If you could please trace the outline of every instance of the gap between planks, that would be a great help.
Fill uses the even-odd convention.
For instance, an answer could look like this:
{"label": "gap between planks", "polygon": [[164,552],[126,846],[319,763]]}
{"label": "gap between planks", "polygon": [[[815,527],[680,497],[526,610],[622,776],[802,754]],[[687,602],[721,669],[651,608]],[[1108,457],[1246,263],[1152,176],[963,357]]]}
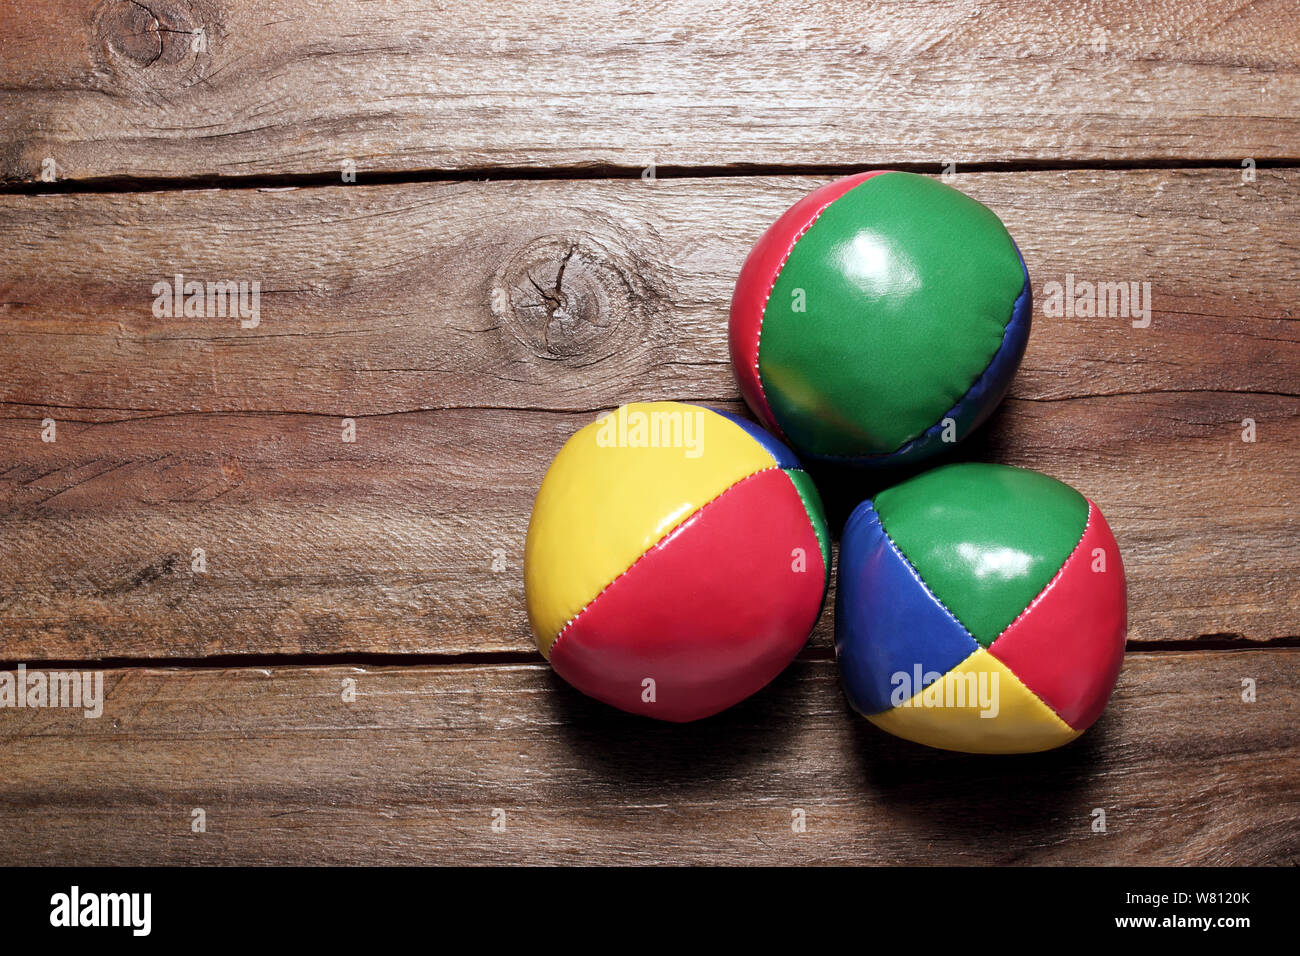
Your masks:
{"label": "gap between planks", "polygon": [[[357,173],[354,182],[343,182],[339,173],[297,173],[180,177],[92,177],[53,182],[27,181],[0,183],[0,195],[115,194],[217,189],[224,190],[291,190],[350,185],[367,186],[442,183],[564,180],[585,181],[641,178],[648,167],[596,163],[552,166],[489,166],[466,169],[435,168]],[[887,164],[801,164],[665,165],[653,167],[655,179],[735,178],[789,176],[834,177],[851,175],[874,168],[939,176],[946,167],[940,163],[903,162]],[[958,163],[958,173],[1070,172],[1241,169],[1240,163],[1212,159],[1169,159],[1147,157],[1131,160],[1028,160]],[[1256,160],[1255,169],[1300,170],[1300,156]]]}
{"label": "gap between planks", "polygon": [[[402,668],[441,667],[506,667],[547,664],[539,653],[526,651],[483,651],[458,653],[387,653],[379,652],[292,654],[232,654],[203,657],[174,657],[152,656],[52,659],[26,658],[0,661],[0,671],[10,670],[21,664],[29,668],[72,670],[98,669],[129,670],[171,669],[220,670],[315,667]],[[1204,635],[1186,640],[1129,641],[1125,654],[1147,654],[1201,652],[1274,651],[1300,649],[1300,635],[1254,640],[1235,635]],[[835,660],[833,649],[825,646],[807,646],[796,656],[795,662],[831,662]]]}

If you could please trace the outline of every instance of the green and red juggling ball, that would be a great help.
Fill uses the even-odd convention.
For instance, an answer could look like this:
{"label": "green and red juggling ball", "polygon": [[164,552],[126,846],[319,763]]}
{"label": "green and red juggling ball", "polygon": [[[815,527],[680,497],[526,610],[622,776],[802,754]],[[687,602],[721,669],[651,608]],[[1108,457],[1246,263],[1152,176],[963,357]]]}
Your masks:
{"label": "green and red juggling ball", "polygon": [[1020,251],[997,216],[983,205],[939,181],[909,173],[878,171],[846,177],[814,190],[787,210],[760,238],[743,265],[730,307],[730,351],[743,396],[759,420],[806,458],[865,466],[904,464],[925,459],[965,437],[987,418],[1004,396],[1024,352],[1031,322],[1031,288]]}

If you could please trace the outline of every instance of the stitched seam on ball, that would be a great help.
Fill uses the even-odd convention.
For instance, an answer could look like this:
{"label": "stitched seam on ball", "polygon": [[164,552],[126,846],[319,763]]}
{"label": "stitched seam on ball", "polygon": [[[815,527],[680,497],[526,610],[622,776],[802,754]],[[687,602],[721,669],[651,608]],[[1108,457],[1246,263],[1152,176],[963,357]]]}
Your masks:
{"label": "stitched seam on ball", "polygon": [[1046,701],[1031,688],[1008,666],[995,657],[1003,665],[1022,688],[1042,704],[1049,714],[1071,733],[1077,736],[1082,732],[1071,725]]}
{"label": "stitched seam on ball", "polygon": [[[942,674],[939,679],[917,691],[902,704],[892,705],[884,710],[875,712],[869,715],[864,715],[869,717],[880,716],[906,707],[908,702],[915,700],[931,687],[943,679]],[[978,653],[981,648],[978,645],[965,657],[949,668],[945,673],[950,673],[963,665]]]}
{"label": "stitched seam on ball", "polygon": [[[1036,699],[1047,709],[1051,716],[1055,717],[1063,727],[1077,736],[1081,732],[1072,726],[1066,721],[1045,701],[1038,695],[1004,663],[999,660],[1020,686],[1024,688],[1030,695]],[[987,653],[988,650],[977,645],[976,649],[950,668],[946,673],[951,673],[959,668],[976,656],[983,650]],[[914,694],[908,701],[914,700],[938,682],[938,680]],[[899,705],[869,716],[879,716],[899,709]]]}
{"label": "stitched seam on ball", "polygon": [[597,600],[622,578],[628,574],[643,560],[650,554],[656,551],[665,541],[689,522],[697,518],[708,507],[740,484],[766,472],[780,470],[779,464],[759,469],[744,476],[721,490],[718,494],[706,501],[694,512],[666,532],[641,554],[623,571],[618,574],[568,620],[558,632],[552,642],[547,657],[548,661],[553,656],[558,645],[569,629]]}
{"label": "stitched seam on ball", "polygon": [[782,469],[799,499],[805,516],[808,520],[814,539],[817,543],[817,551],[824,564],[823,576],[828,577],[830,573],[831,554],[830,556],[831,544],[828,531],[826,543],[827,551],[823,554],[821,537],[817,532],[817,526],[807,499],[797,483],[789,476],[788,471],[803,471],[803,469]]}
{"label": "stitched seam on ball", "polygon": [[1029,613],[1041,602],[1063,577],[1069,563],[1079,551],[1082,545],[1092,521],[1095,505],[1088,500],[1088,513],[1083,530],[1080,535],[1079,539],[1069,553],[1058,570],[1044,587],[1040,591],[1016,617],[1002,629],[989,645],[990,649],[1008,630]]}
{"label": "stitched seam on ball", "polygon": [[[1048,593],[1064,575],[1066,567],[1082,545],[1083,541],[1092,522],[1093,511],[1096,506],[1089,500],[1089,512],[1080,538],[1058,571],[1026,608],[991,641],[987,649],[991,653],[992,648],[1001,637],[1018,621],[1029,613]],[[1034,691],[1019,675],[1015,675],[1020,684],[1041,703],[1068,728],[1077,735],[1082,732],[1069,723],[1054,707]]]}
{"label": "stitched seam on ball", "polygon": [[885,527],[883,518],[873,504],[872,509],[882,533],[892,549],[926,593],[972,641],[978,650],[981,646],[978,641],[966,626],[937,595],[891,536]]}
{"label": "stitched seam on ball", "polygon": [[767,398],[760,368],[761,340],[766,311],[777,282],[797,244],[808,232],[830,206],[875,177],[873,176],[823,204],[793,238],[786,252],[774,272],[759,314],[756,332],[754,367],[755,377],[761,398],[778,430],[784,431],[777,420],[775,411]]}
{"label": "stitched seam on ball", "polygon": [[[956,665],[948,670],[950,672],[964,663],[980,650],[988,651],[989,649],[982,646],[969,630],[938,597],[934,593],[926,583],[920,573],[915,568],[890,536],[884,525],[883,520],[873,506],[872,510],[877,516],[882,532],[895,551],[913,573],[916,578],[922,585],[935,602],[967,633],[976,644],[976,648],[969,655]],[[1072,726],[1049,704],[1031,688],[1003,662],[995,657],[1016,679],[1019,684],[1031,695],[1036,699],[1064,726],[1076,735],[1081,732]],[[1085,522],[1085,534],[1089,522]],[[1090,507],[1089,520],[1091,517],[1091,503],[1089,501]],[[1080,536],[1080,542],[1081,544],[1083,535]],[[1074,550],[1078,548],[1077,543]],[[993,642],[988,646],[991,648]]]}
{"label": "stitched seam on ball", "polygon": [[[709,411],[741,429],[752,440],[759,444],[763,451],[771,457],[776,466],[786,471],[792,471],[807,472],[802,463],[791,451],[791,457],[796,459],[794,464],[783,466],[775,453],[762,444],[756,437],[745,430],[740,424],[718,410],[706,405],[695,403],[684,403]],[[759,428],[763,427],[761,422],[757,424]],[[786,448],[786,452],[790,452],[790,448]]]}
{"label": "stitched seam on ball", "polygon": [[833,455],[812,455],[819,460],[830,461],[862,462],[887,459],[900,455],[935,430],[940,430],[944,420],[950,418],[956,419],[953,414],[976,388],[987,374],[999,355],[1006,346],[1011,332],[1016,309],[1030,286],[1028,274],[1012,306],[1011,311],[1004,326],[1002,339],[981,371],[962,394],[936,423],[907,439],[891,452],[864,452],[855,454]]}

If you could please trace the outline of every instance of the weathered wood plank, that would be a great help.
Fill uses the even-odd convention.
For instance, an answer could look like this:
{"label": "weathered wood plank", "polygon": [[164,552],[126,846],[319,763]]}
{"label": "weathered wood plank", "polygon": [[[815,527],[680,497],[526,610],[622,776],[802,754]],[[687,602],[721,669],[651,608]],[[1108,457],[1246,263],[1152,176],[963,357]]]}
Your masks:
{"label": "weathered wood plank", "polygon": [[[725,350],[725,307],[739,262],[765,222],[817,180],[793,178],[635,183],[542,182],[0,199],[0,227],[14,239],[0,277],[0,617],[6,660],[265,653],[526,651],[519,566],[530,501],[554,450],[597,410],[637,398],[737,401]],[[1130,173],[975,174],[959,184],[1003,213],[1023,247],[1038,289],[1054,278],[1152,282],[1152,320],[1037,318],[1028,353],[1005,410],[962,454],[1035,467],[1074,483],[1105,509],[1127,557],[1134,639],[1165,640],[1225,633],[1263,640],[1300,634],[1300,554],[1296,554],[1300,351],[1300,254],[1292,231],[1300,210],[1289,172],[1265,172],[1247,187],[1213,170]],[[243,330],[235,319],[154,319],[152,283],[176,271],[201,278],[259,278],[264,288],[261,325]],[[839,512],[867,492],[865,484],[831,480],[826,486]],[[342,416],[358,417],[358,442],[341,442]],[[191,574],[192,549],[205,550],[207,574]],[[41,420],[56,420],[58,441],[41,442]],[[1256,421],[1257,442],[1242,442],[1242,420]]]}
{"label": "weathered wood plank", "polygon": [[[109,699],[99,720],[59,710],[0,710],[0,863],[698,862],[711,863],[1296,864],[1300,859],[1298,651],[1262,651],[1130,654],[1112,704],[1096,728],[1060,752],[1020,758],[988,758],[934,752],[891,738],[846,710],[831,661],[801,661],[762,694],[714,719],[692,725],[665,725],[620,714],[580,696],[539,665],[438,668],[112,671],[104,676]],[[1244,678],[1257,681],[1257,702],[1241,701]],[[205,810],[207,833],[191,832],[193,809]],[[795,809],[806,811],[807,832],[791,832]],[[356,701],[342,701],[343,679],[356,680]],[[1091,829],[1098,807],[1105,812],[1106,833]],[[491,829],[496,808],[505,811],[505,832]]]}
{"label": "weathered wood plank", "polygon": [[722,7],[693,0],[655,4],[491,3],[442,9],[417,0],[320,4],[294,0],[271,7],[250,0],[58,0],[0,6],[0,127],[0,179],[35,180],[49,158],[62,178],[338,174],[345,159],[365,172],[600,165],[866,164],[1025,161],[1259,160],[1300,157],[1300,17],[1285,0],[1243,5],[1232,0],[1202,0],[1176,5],[1105,0],[1071,16],[1049,0],[811,5],[790,0]]}
{"label": "weathered wood plank", "polygon": [[[0,400],[73,410],[76,418],[198,411],[297,411],[336,417],[436,408],[503,407],[591,410],[649,393],[724,400],[736,394],[726,356],[726,308],[739,266],[756,237],[785,207],[824,179],[789,177],[641,181],[468,183],[317,188],[275,192],[213,190],[88,196],[0,196],[0,231],[11,239],[0,273],[0,333],[12,346],[0,360]],[[1038,298],[1035,331],[1014,393],[1029,400],[1157,391],[1294,392],[1300,359],[1300,324],[1291,320],[1300,297],[1300,251],[1293,231],[1300,212],[1296,170],[1263,171],[1246,185],[1229,170],[997,173],[960,176],[956,184],[1001,213],[1026,254]],[[1043,286],[1071,275],[1082,281],[1151,282],[1152,325],[1136,329],[1129,318],[1042,318]],[[260,325],[244,329],[237,318],[155,318],[153,286],[178,274],[192,281],[260,281]]]}
{"label": "weathered wood plank", "polygon": [[[587,416],[496,411],[395,415],[364,422],[357,445],[339,445],[335,425],[312,420],[197,416],[180,427],[166,419],[72,430],[54,447],[41,445],[29,420],[0,421],[0,447],[7,451],[0,483],[10,510],[0,521],[0,622],[6,660],[199,655],[229,653],[456,652],[529,649],[520,569],[531,498],[554,451]],[[1262,640],[1296,635],[1300,609],[1295,500],[1300,416],[1291,400],[1254,396],[1158,395],[1046,403],[1013,401],[968,455],[1040,468],[1076,485],[1104,507],[1125,555],[1130,595],[1131,639],[1171,640],[1226,633]],[[867,490],[841,478],[824,484],[835,514],[841,516]],[[1245,414],[1258,415],[1268,436],[1255,445],[1240,443],[1238,420]],[[206,573],[191,572],[194,548],[205,551]],[[830,643],[830,614],[819,625],[815,642]]]}

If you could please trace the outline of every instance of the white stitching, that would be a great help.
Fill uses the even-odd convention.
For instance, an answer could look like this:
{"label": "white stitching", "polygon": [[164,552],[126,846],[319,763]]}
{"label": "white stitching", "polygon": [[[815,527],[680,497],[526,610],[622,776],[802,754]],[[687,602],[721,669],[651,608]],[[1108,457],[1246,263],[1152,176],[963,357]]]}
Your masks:
{"label": "white stitching", "polygon": [[977,649],[982,646],[965,625],[937,595],[885,528],[881,514],[876,508],[873,500],[871,507],[882,533],[892,549],[915,579],[930,597],[949,617],[975,644]]}
{"label": "white stitching", "polygon": [[628,574],[648,555],[655,551],[669,538],[691,521],[698,517],[707,507],[718,500],[729,491],[751,478],[769,471],[781,470],[778,464],[756,470],[746,475],[721,490],[717,495],[705,502],[691,514],[666,532],[641,554],[622,572],[617,575],[567,621],[552,640],[547,656],[548,661],[563,637],[573,623],[619,580]]}
{"label": "white stitching", "polygon": [[779,432],[783,432],[776,419],[775,411],[767,397],[759,366],[762,330],[765,319],[765,312],[778,280],[797,244],[810,230],[830,206],[875,177],[891,171],[876,171],[861,182],[823,204],[814,215],[791,241],[789,247],[774,271],[770,285],[759,312],[756,334],[754,367],[755,377],[762,400]]}
{"label": "white stitching", "polygon": [[1012,627],[1042,601],[1064,575],[1066,566],[1079,550],[1092,523],[1093,513],[1095,506],[1090,500],[1085,498],[1088,504],[1088,513],[1083,530],[1078,541],[1064,560],[1061,566],[1045,586],[1030,602],[989,644],[989,649]]}
{"label": "white stitching", "polygon": [[[882,533],[889,542],[893,549],[929,595],[962,629],[976,643],[976,648],[960,662],[952,668],[949,668],[949,672],[964,663],[980,650],[990,652],[993,645],[1000,636],[1005,632],[1006,628],[985,647],[976,639],[970,631],[943,602],[934,592],[889,534],[883,523],[882,519],[873,502],[872,509],[876,516]],[[1036,699],[1059,721],[1066,727],[1077,735],[1082,733],[1067,722],[1055,709],[1031,688],[1007,665],[998,658],[990,653],[1003,667],[1007,669],[1022,687]],[[1023,616],[1054,583],[1060,577],[1064,570],[1064,566],[1078,549],[1091,522],[1093,503],[1085,498],[1089,505],[1089,513],[1083,533],[1058,572],[1026,609],[1018,614],[1016,620]]]}

